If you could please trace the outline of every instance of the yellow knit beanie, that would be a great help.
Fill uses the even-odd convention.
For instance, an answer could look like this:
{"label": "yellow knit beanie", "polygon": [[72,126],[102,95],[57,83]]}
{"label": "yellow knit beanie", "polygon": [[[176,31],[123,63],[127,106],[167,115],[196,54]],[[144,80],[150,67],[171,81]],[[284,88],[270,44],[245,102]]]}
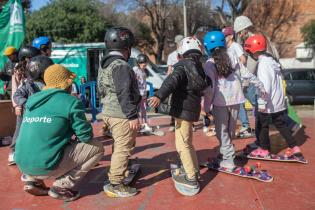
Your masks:
{"label": "yellow knit beanie", "polygon": [[9,56],[16,52],[16,48],[15,48],[12,46],[8,46],[4,51],[3,55],[8,56]]}
{"label": "yellow knit beanie", "polygon": [[55,64],[53,65],[52,65],[45,70],[44,77],[44,81],[46,84],[47,85],[43,88],[46,89],[55,88],[62,89],[66,89],[70,86],[72,85],[74,78],[75,80],[76,75],[63,66],[59,64]]}

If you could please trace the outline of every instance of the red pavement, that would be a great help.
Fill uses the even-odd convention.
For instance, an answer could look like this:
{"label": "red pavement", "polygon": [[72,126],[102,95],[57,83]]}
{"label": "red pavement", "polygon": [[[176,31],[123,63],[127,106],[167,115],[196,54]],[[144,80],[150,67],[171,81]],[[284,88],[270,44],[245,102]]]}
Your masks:
{"label": "red pavement", "polygon": [[[202,179],[201,184],[202,188],[200,193],[193,197],[185,197],[179,194],[175,189],[168,170],[170,162],[176,162],[177,156],[175,150],[173,133],[167,133],[166,137],[146,136],[138,137],[134,157],[138,157],[143,169],[138,180],[134,185],[141,191],[136,197],[122,199],[118,198],[109,198],[102,192],[102,186],[109,168],[112,140],[101,136],[101,123],[94,124],[95,136],[104,143],[105,153],[100,165],[92,170],[79,186],[82,196],[79,200],[68,203],[53,199],[47,196],[41,197],[35,197],[24,192],[20,177],[20,173],[16,166],[7,166],[8,147],[0,147],[0,210],[9,209],[43,209],[47,210],[66,209],[82,209],[86,210],[103,209],[124,209],[129,210],[160,209],[226,209],[230,210],[237,209],[272,209],[276,210],[289,209],[315,209],[315,169],[314,165],[315,161],[314,153],[315,147],[315,118],[302,118],[305,125],[305,132],[300,132],[297,137],[305,156],[310,162],[306,165],[294,163],[261,162],[263,168],[268,170],[274,177],[274,181],[270,183],[264,183],[253,180],[210,171],[202,168],[201,175]],[[216,157],[218,150],[218,143],[215,137],[206,137],[199,128],[194,134],[194,142],[200,163],[204,161],[209,157]],[[240,150],[254,139],[238,140],[234,141],[237,150]],[[152,118],[153,124],[169,124],[169,118]],[[273,144],[279,143],[283,146],[283,139],[276,134],[271,137]],[[253,164],[257,161],[249,160],[247,164]],[[273,150],[279,150],[279,146]]]}

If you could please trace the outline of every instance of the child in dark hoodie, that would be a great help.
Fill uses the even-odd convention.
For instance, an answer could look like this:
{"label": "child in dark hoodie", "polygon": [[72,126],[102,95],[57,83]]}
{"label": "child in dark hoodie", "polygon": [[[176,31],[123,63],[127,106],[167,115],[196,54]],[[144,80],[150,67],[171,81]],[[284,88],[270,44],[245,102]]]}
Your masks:
{"label": "child in dark hoodie", "polygon": [[186,174],[186,176],[180,176],[174,177],[175,182],[186,185],[191,188],[198,188],[199,186],[198,180],[199,172],[199,166],[195,150],[192,142],[193,122],[198,121],[199,119],[201,108],[201,99],[203,91],[209,86],[211,85],[211,80],[206,76],[200,61],[202,54],[202,44],[196,37],[185,37],[179,45],[178,54],[183,58],[174,67],[173,72],[166,79],[154,97],[149,99],[149,105],[153,107],[159,106],[160,102],[165,100],[172,93],[170,115],[175,117],[175,139],[176,148],[178,152]]}
{"label": "child in dark hoodie", "polygon": [[[27,78],[23,80],[16,91],[13,96],[13,100],[16,105],[18,106],[15,108],[21,110],[21,119],[23,116],[23,114],[25,110],[25,105],[28,98],[28,97],[41,90],[45,84],[43,80],[43,77],[45,69],[52,65],[53,65],[53,61],[49,58],[45,56],[41,55],[40,55],[30,58],[30,59],[27,63],[26,68],[26,72]],[[14,152],[15,148],[16,140],[18,136],[20,128],[20,123],[17,123],[16,128],[16,134],[17,134],[16,138],[13,138],[13,143],[12,141],[11,147],[12,151],[9,156],[9,165],[11,165],[15,164],[14,157]]]}

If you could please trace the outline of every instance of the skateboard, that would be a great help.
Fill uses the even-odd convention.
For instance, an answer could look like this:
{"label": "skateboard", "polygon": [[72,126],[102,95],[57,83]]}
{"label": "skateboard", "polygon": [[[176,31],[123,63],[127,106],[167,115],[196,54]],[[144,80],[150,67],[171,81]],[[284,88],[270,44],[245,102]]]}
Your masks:
{"label": "skateboard", "polygon": [[299,156],[294,155],[286,157],[283,155],[274,154],[270,154],[266,157],[255,156],[250,153],[254,150],[255,150],[255,148],[251,148],[248,146],[246,146],[245,149],[236,156],[237,157],[243,159],[243,158],[259,160],[273,161],[284,162],[292,162],[306,164],[309,162],[302,156],[303,155]]}
{"label": "skateboard", "polygon": [[175,176],[185,176],[185,172],[183,168],[180,167],[176,164],[170,164],[171,173],[172,179],[174,183],[174,185],[177,191],[181,194],[187,196],[193,196],[197,194],[200,190],[200,186],[194,188],[192,187],[188,187],[184,185],[177,183],[174,179]]}
{"label": "skateboard", "polygon": [[298,163],[307,164],[308,162],[302,155],[300,156],[293,155],[293,156],[286,157],[282,155],[273,154],[269,154],[267,157],[255,156],[251,154],[248,154],[246,157],[249,159],[263,160],[270,161],[288,162],[294,162]]}
{"label": "skateboard", "polygon": [[141,167],[141,165],[137,163],[135,163],[130,165],[125,173],[125,177],[124,182],[123,180],[124,185],[128,185],[132,182],[139,172]]}
{"label": "skateboard", "polygon": [[[125,179],[123,180],[123,184],[125,185],[129,185],[135,178],[139,172],[140,171],[141,165],[140,164],[134,163],[135,164],[131,164],[127,169],[125,173]],[[109,180],[106,180],[104,184],[104,188],[103,186],[105,192],[106,192],[109,185],[110,184]]]}
{"label": "skateboard", "polygon": [[220,167],[218,163],[215,161],[212,162],[206,162],[201,165],[202,167],[206,167],[210,170],[218,171],[221,172],[237,176],[245,178],[249,178],[254,179],[258,181],[265,182],[271,182],[273,181],[273,177],[271,175],[270,176],[266,170],[259,170],[258,168],[262,167],[260,163],[256,163],[256,165],[254,166],[237,167],[232,170],[222,167]]}
{"label": "skateboard", "polygon": [[161,136],[165,136],[165,132],[161,130],[159,130],[159,126],[152,126],[152,131],[142,132],[140,132],[140,134],[145,135],[150,135]]}

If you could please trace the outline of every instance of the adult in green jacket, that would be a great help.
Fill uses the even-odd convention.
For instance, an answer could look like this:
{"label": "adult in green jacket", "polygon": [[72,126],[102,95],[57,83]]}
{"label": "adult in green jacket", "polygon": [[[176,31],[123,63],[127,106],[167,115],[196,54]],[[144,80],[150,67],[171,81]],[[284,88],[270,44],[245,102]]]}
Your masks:
{"label": "adult in green jacket", "polygon": [[[34,195],[50,195],[51,197],[68,201],[77,199],[80,195],[78,191],[72,190],[76,183],[84,177],[90,169],[96,165],[103,155],[104,151],[102,143],[92,139],[93,137],[93,131],[91,125],[86,119],[82,103],[76,98],[70,95],[71,86],[76,75],[61,65],[55,64],[46,69],[44,75],[44,80],[46,84],[43,91],[37,93],[28,98],[19,136],[16,146],[15,160],[17,165],[23,174],[22,179],[25,183],[24,190]],[[49,178],[57,178],[49,190],[42,181]]]}

